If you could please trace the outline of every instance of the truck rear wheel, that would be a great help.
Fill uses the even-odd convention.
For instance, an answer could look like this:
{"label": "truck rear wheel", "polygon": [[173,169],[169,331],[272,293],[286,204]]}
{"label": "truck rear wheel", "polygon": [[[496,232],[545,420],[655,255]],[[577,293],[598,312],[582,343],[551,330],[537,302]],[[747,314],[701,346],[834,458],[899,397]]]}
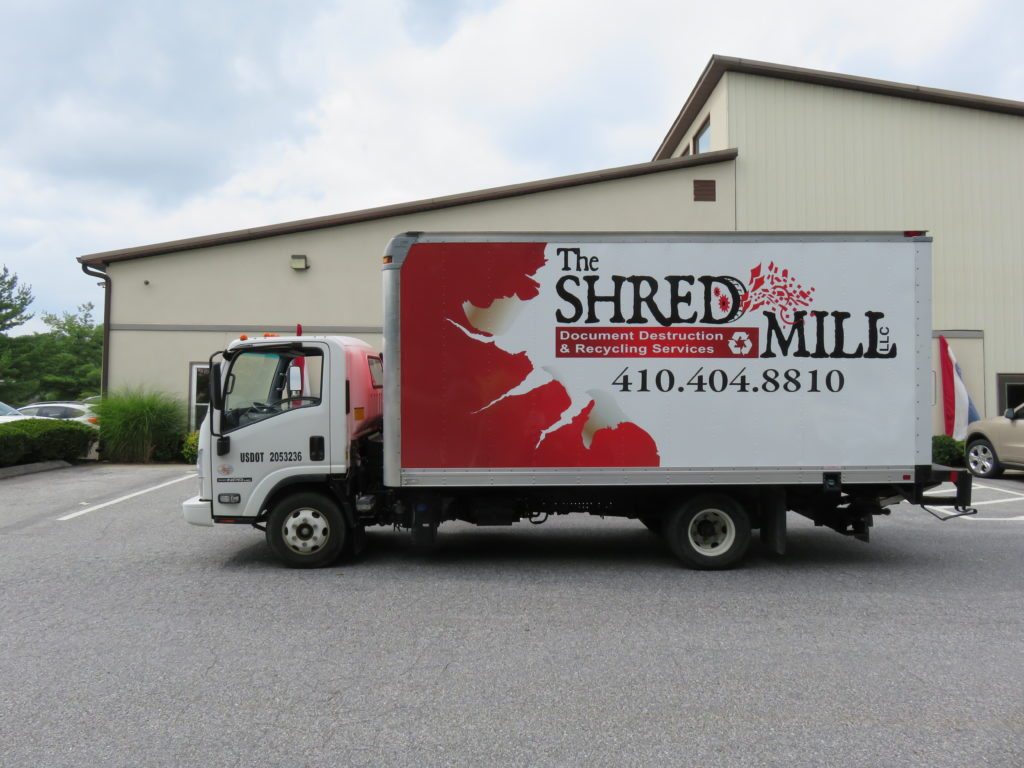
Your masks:
{"label": "truck rear wheel", "polygon": [[268,516],[266,533],[269,546],[276,556],[289,567],[304,568],[323,567],[336,561],[343,550],[347,536],[346,526],[339,508],[335,502],[323,494],[307,491],[286,496],[276,503]]}
{"label": "truck rear wheel", "polygon": [[742,559],[748,548],[750,540],[750,522],[747,514],[734,499],[723,494],[701,494],[688,501],[670,516],[665,528],[666,538],[672,551],[683,563],[692,568],[703,570],[719,570],[733,567]]}

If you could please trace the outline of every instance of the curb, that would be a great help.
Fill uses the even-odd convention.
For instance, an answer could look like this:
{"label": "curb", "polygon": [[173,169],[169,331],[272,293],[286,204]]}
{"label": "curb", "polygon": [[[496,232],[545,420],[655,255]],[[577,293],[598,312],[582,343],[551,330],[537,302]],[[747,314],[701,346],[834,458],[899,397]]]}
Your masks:
{"label": "curb", "polygon": [[72,465],[65,461],[58,460],[54,461],[39,462],[2,468],[0,468],[0,480],[8,478],[71,467]]}

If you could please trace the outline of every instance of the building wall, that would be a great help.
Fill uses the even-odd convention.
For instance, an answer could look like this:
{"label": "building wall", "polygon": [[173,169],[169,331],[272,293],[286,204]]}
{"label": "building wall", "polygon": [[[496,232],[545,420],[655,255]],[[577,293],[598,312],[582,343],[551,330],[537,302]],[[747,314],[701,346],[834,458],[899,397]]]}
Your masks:
{"label": "building wall", "polygon": [[1019,221],[1024,205],[1024,123],[1020,117],[737,73],[729,73],[728,103],[729,137],[737,150],[737,228],[741,230],[886,230],[927,229],[933,236],[933,319],[936,330],[972,330],[984,332],[984,392],[971,392],[979,406],[985,401],[988,415],[994,415],[996,373],[1024,372],[1024,311],[1020,297],[1024,281],[1024,232]]}
{"label": "building wall", "polygon": [[[110,387],[145,386],[188,396],[189,363],[201,361],[243,332],[290,330],[301,322],[308,333],[322,331],[358,336],[379,348],[382,319],[381,256],[392,235],[408,231],[635,231],[654,230],[725,231],[734,230],[734,165],[731,161],[457,207],[227,245],[112,263],[108,269],[113,283],[109,355]],[[715,179],[717,186],[717,202],[693,202],[693,179]],[[297,273],[290,268],[291,254],[306,254],[310,270]]]}
{"label": "building wall", "polygon": [[731,73],[726,73],[720,80],[693,122],[688,128],[682,139],[672,153],[671,157],[679,157],[688,146],[692,148],[692,141],[694,136],[704,123],[705,119],[711,117],[710,130],[710,151],[717,151],[737,146],[730,141],[729,126],[729,114],[728,83]]}

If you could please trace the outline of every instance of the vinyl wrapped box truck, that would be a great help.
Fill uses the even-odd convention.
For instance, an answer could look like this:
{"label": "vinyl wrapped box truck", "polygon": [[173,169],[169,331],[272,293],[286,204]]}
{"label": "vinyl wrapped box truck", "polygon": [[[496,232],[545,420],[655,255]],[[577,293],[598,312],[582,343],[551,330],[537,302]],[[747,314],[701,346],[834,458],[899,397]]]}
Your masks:
{"label": "vinyl wrapped box truck", "polygon": [[[406,234],[393,238],[384,257],[384,355],[353,338],[308,336],[240,339],[211,358],[211,407],[200,432],[200,494],[184,503],[185,519],[194,524],[243,523],[265,530],[270,547],[289,566],[321,566],[361,550],[366,526],[385,525],[409,529],[417,543],[430,543],[445,520],[500,526],[572,512],[634,518],[663,536],[674,554],[692,568],[719,569],[736,565],[748,549],[754,531],[770,551],[784,552],[787,512],[797,513],[844,534],[867,540],[873,518],[902,500],[966,509],[970,501],[970,476],[931,464],[931,239],[920,232],[835,234],[550,234]],[[951,478],[956,494],[927,497],[926,490]]]}

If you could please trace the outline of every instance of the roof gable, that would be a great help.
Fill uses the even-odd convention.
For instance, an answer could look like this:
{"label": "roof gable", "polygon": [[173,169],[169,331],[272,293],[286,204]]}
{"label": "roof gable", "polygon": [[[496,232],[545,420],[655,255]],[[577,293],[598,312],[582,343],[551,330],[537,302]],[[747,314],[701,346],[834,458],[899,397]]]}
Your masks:
{"label": "roof gable", "polygon": [[669,158],[725,73],[735,72],[858,91],[947,105],[1002,113],[1024,117],[1024,102],[1003,99],[861,77],[745,59],[713,55],[704,70],[655,154],[653,160],[661,160]]}

